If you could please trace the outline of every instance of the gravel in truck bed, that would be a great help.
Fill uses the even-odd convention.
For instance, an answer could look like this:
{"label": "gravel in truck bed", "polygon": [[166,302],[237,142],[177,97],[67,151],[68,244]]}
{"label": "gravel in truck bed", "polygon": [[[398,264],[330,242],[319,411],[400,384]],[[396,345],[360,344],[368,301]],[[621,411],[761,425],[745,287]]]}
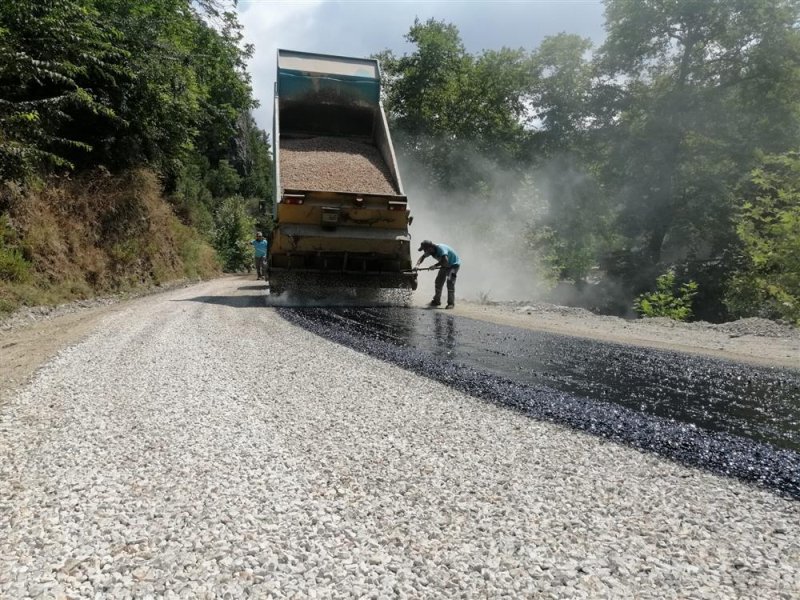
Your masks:
{"label": "gravel in truck bed", "polygon": [[399,193],[392,183],[392,176],[378,149],[370,144],[344,138],[324,137],[299,139],[282,139],[280,143],[280,174],[282,186],[288,189],[318,190],[374,194],[395,194]]}

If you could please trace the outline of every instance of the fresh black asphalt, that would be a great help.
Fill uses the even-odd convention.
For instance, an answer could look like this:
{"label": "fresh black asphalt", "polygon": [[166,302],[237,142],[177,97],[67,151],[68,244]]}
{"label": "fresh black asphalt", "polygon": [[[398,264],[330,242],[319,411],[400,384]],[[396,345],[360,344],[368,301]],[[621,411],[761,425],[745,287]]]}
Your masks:
{"label": "fresh black asphalt", "polygon": [[385,307],[278,308],[283,318],[331,340],[441,382],[477,398],[518,409],[531,417],[564,425],[664,456],[686,465],[753,482],[800,499],[800,371],[765,368],[692,355],[556,335],[493,324],[434,310]]}

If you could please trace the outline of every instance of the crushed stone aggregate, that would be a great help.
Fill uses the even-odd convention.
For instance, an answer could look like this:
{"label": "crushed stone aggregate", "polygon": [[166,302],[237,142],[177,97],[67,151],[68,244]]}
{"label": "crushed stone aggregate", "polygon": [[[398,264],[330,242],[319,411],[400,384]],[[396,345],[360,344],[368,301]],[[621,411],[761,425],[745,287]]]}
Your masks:
{"label": "crushed stone aggregate", "polygon": [[371,144],[350,139],[333,137],[282,138],[280,142],[280,173],[282,186],[287,189],[316,190],[392,195],[397,193],[391,173],[378,148]]}
{"label": "crushed stone aggregate", "polygon": [[280,319],[258,296],[240,301],[191,300],[234,296],[230,282],[222,280],[145,299],[109,317],[100,331],[62,352],[0,410],[0,597],[385,598],[646,598],[795,598],[800,588],[800,504],[758,488],[672,462],[481,401],[433,381],[323,339]]}
{"label": "crushed stone aggregate", "polygon": [[[800,499],[800,455],[795,444],[782,448],[759,439],[734,434],[721,428],[717,431],[697,426],[688,413],[680,420],[646,411],[644,399],[625,405],[556,389],[545,379],[541,382],[515,377],[513,372],[496,372],[463,356],[463,363],[442,353],[442,347],[448,344],[447,326],[441,324],[435,351],[424,350],[395,332],[388,334],[376,323],[376,311],[332,308],[282,308],[278,311],[284,318],[329,339],[441,382],[478,398],[523,411],[526,415],[564,425],[667,457],[687,465],[705,468],[717,473],[756,482]],[[665,382],[670,370],[709,370],[715,372],[717,379],[749,375],[746,366],[706,360],[699,358],[638,348],[622,359],[632,373],[646,363],[660,363],[663,368],[646,371],[648,380]],[[453,345],[481,337],[481,343],[490,346],[502,338],[510,356],[502,362],[507,368],[524,364],[525,353],[509,328],[502,333],[484,329],[468,333],[468,319],[459,324],[460,340],[455,342],[456,317],[448,316]],[[563,337],[568,346],[567,352],[574,356],[584,356],[583,366],[595,359],[599,364],[612,345],[584,340],[576,346]],[[796,417],[790,416],[785,424],[787,436],[796,437]],[[544,344],[540,336],[527,335],[526,341],[541,350]],[[747,421],[746,411],[729,400],[730,410],[744,412],[743,421]],[[796,390],[795,375],[787,371],[787,384]],[[754,406],[766,414],[777,407]],[[691,396],[682,396],[679,402],[698,402]],[[790,394],[784,401],[792,404],[799,398]],[[573,358],[563,356],[555,359],[567,364]],[[724,410],[718,415],[707,409],[708,414],[724,419]],[[395,316],[384,310],[387,323]],[[642,401],[641,411],[631,407]],[[586,379],[603,375],[590,372]],[[640,382],[646,396],[646,382]],[[773,421],[779,422],[778,414],[773,414]],[[578,388],[591,394],[592,389]]]}

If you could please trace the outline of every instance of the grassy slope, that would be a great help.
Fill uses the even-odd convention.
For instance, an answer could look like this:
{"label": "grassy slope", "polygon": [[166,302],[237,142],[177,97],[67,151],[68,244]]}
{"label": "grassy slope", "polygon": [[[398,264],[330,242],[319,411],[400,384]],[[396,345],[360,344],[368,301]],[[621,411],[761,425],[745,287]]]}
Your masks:
{"label": "grassy slope", "polygon": [[141,286],[187,278],[206,278],[218,274],[220,268],[213,248],[194,230],[179,221],[162,195],[157,176],[150,171],[140,170],[118,176],[98,174],[73,180],[57,180],[35,189],[24,191],[9,186],[0,191],[0,303],[0,312],[12,311],[21,305],[57,304],[65,301],[130,290]]}

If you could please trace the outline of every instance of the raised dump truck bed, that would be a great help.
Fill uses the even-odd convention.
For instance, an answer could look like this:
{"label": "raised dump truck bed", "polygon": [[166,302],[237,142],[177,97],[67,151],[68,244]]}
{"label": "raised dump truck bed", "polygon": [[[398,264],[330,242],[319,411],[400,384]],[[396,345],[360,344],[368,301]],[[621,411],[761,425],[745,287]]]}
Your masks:
{"label": "raised dump truck bed", "polygon": [[275,214],[276,228],[272,231],[268,262],[270,286],[273,293],[306,285],[318,287],[416,288],[416,275],[411,272],[409,224],[410,216],[399,173],[384,112],[380,102],[380,73],[377,61],[279,50],[274,116]]}

